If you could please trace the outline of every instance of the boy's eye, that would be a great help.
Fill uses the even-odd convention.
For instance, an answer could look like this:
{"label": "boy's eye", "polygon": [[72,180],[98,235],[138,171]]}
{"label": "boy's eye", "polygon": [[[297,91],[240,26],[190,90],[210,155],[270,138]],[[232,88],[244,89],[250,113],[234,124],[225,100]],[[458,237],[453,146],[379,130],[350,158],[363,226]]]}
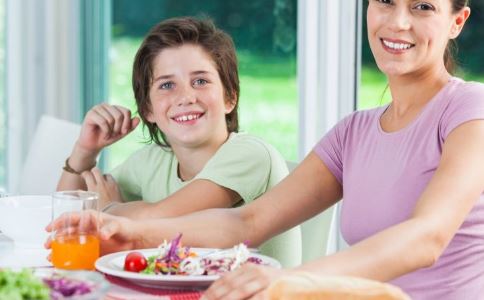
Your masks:
{"label": "boy's eye", "polygon": [[209,83],[204,79],[196,79],[195,81],[194,79],[193,85],[198,86],[203,85],[207,83]]}
{"label": "boy's eye", "polygon": [[169,89],[173,88],[174,84],[173,82],[164,82],[166,83],[162,83],[159,88],[162,89]]}

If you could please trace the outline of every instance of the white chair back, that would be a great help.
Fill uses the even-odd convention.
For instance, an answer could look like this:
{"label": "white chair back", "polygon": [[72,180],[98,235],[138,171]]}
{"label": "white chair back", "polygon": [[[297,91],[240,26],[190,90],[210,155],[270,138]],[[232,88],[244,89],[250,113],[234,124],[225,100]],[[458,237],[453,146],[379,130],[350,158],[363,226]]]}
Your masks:
{"label": "white chair back", "polygon": [[[321,213],[309,220],[301,224],[302,248],[302,258],[303,262],[309,261],[325,255],[328,251],[328,246],[332,247],[332,243],[329,242],[330,231],[334,207],[332,207]],[[298,163],[291,161],[286,161],[289,172],[291,172],[297,167]]]}
{"label": "white chair back", "polygon": [[44,195],[53,193],[56,189],[57,183],[60,177],[65,160],[69,156],[76,141],[79,135],[81,126],[71,122],[44,115],[40,120],[33,138],[22,170],[18,188],[15,193],[27,195]]}

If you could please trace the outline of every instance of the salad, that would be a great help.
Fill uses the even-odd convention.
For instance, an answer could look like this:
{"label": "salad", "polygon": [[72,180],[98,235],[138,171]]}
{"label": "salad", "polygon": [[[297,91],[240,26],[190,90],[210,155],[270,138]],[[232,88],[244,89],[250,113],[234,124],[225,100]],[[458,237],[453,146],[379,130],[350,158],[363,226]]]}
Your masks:
{"label": "salad", "polygon": [[25,299],[40,300],[49,300],[49,288],[37,277],[30,270],[26,269],[17,272],[9,269],[0,269],[0,299],[5,300],[21,300]]}
{"label": "salad", "polygon": [[55,274],[51,277],[43,278],[43,282],[50,288],[50,298],[54,300],[60,299],[64,299],[68,297],[72,297],[79,296],[91,293],[97,286],[92,282],[84,281],[76,279],[65,277],[59,274]]}
{"label": "salad", "polygon": [[257,264],[262,264],[262,260],[256,257],[251,257],[251,253],[244,242],[229,249],[217,250],[201,255],[191,250],[190,247],[183,247],[180,242],[182,236],[180,233],[176,238],[169,242],[165,241],[158,247],[159,253],[156,255],[150,256],[146,259],[140,252],[129,252],[125,259],[124,269],[127,271],[140,272],[144,274],[171,275],[219,275],[236,269],[245,263],[249,262]]}
{"label": "salad", "polygon": [[89,296],[96,294],[99,290],[102,284],[87,279],[87,273],[95,273],[93,272],[68,272],[61,274],[54,271],[43,274],[42,270],[33,272],[31,269],[24,269],[17,271],[6,269],[0,269],[0,300],[46,300],[51,299],[55,300],[64,299],[86,299],[85,296],[95,299]]}

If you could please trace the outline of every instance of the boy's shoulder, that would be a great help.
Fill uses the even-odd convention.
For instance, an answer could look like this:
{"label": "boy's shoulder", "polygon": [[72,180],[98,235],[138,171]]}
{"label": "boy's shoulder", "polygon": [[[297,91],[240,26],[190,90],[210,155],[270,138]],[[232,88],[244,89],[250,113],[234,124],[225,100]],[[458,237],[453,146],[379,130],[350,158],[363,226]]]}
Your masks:
{"label": "boy's shoulder", "polygon": [[272,156],[273,155],[280,155],[279,151],[275,149],[275,147],[270,144],[263,139],[257,136],[248,133],[242,132],[236,133],[231,133],[227,142],[226,141],[226,146],[232,146],[237,147],[239,151],[242,150],[263,151],[268,153]]}

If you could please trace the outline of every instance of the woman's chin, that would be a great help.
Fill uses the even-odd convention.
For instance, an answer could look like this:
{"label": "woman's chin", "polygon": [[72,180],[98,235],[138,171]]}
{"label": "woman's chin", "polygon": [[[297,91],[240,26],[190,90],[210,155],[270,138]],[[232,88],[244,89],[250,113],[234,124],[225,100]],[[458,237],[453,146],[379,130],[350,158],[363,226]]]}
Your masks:
{"label": "woman's chin", "polygon": [[381,72],[385,74],[388,78],[394,77],[398,77],[407,75],[412,72],[411,71],[411,70],[402,66],[397,66],[391,65],[393,66],[388,66],[380,67]]}

